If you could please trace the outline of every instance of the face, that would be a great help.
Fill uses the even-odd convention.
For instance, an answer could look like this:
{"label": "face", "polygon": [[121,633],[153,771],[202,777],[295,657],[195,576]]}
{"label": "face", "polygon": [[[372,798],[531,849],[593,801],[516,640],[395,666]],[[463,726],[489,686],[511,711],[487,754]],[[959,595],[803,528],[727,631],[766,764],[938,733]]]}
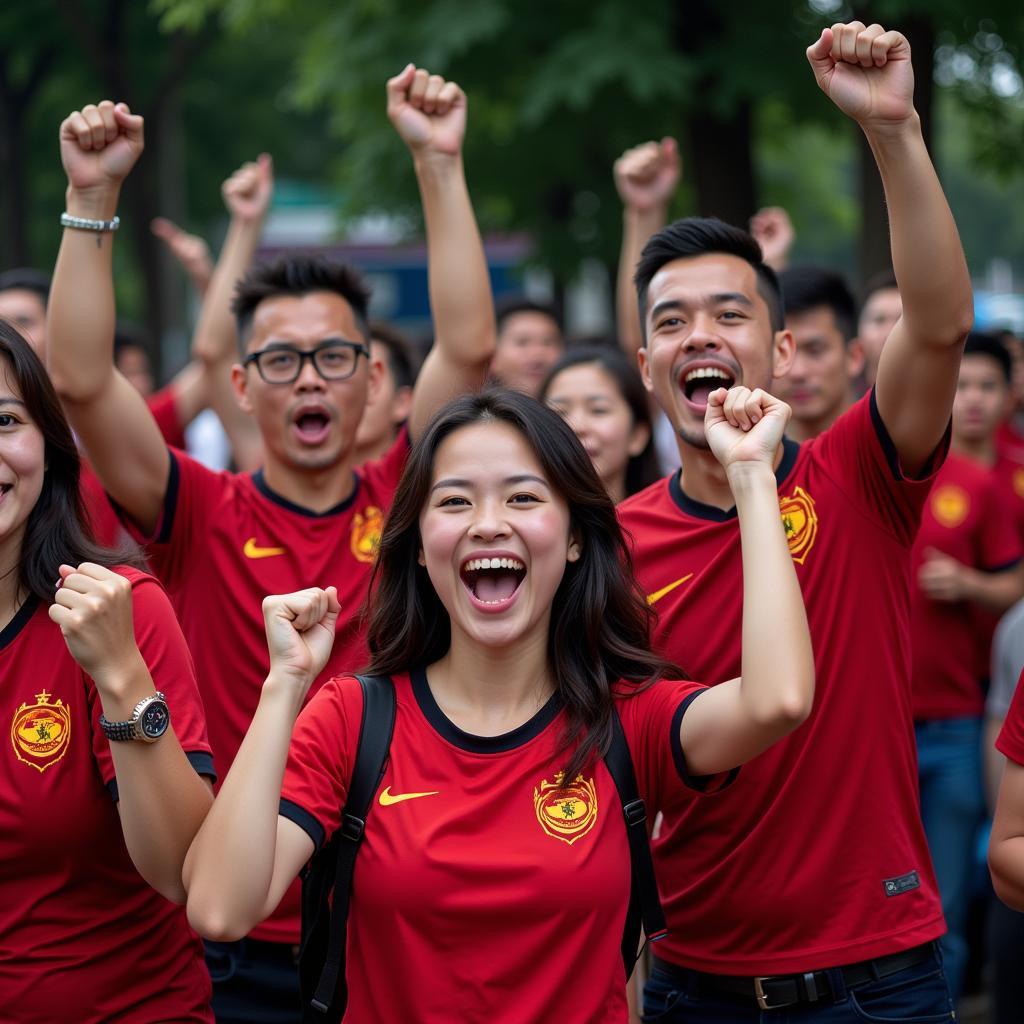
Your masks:
{"label": "face", "polygon": [[123,348],[117,353],[116,364],[119,371],[142,395],[147,396],[153,392],[155,386],[148,356],[144,350],[132,345]]}
{"label": "face", "polygon": [[607,490],[621,489],[630,458],[641,453],[651,436],[646,424],[637,424],[630,409],[613,377],[598,364],[590,363],[570,367],[558,373],[553,379],[547,391],[546,402],[567,420],[586,450]]}
{"label": "face", "polygon": [[708,449],[703,427],[708,395],[716,388],[737,385],[770,390],[774,379],[787,373],[793,356],[793,337],[786,331],[773,332],[768,305],[757,289],[756,269],[738,257],[722,254],[710,254],[671,261],[657,272],[648,289],[646,320],[647,344],[639,353],[641,373],[646,387],[654,393],[678,435],[689,446]]}
{"label": "face", "polygon": [[556,322],[545,314],[533,311],[522,311],[510,315],[504,320],[497,342],[497,349],[491,365],[491,373],[505,385],[536,397],[544,377],[563,351],[561,333]]}
{"label": "face", "polygon": [[432,476],[432,489],[420,516],[421,562],[451,619],[453,636],[490,648],[503,648],[532,641],[546,643],[551,603],[564,574],[566,563],[579,558],[579,548],[571,536],[569,508],[550,482],[531,447],[514,427],[500,422],[486,422],[461,428],[447,437],[437,449]]}
{"label": "face", "polygon": [[[268,384],[260,376],[255,364],[234,366],[232,374],[241,407],[256,418],[268,457],[297,470],[316,471],[331,468],[350,453],[368,396],[375,396],[380,384],[380,365],[373,370],[361,356],[353,376],[339,381],[324,381],[310,360],[305,360],[298,378],[290,384]],[[351,306],[339,295],[332,292],[316,292],[301,296],[276,296],[265,300],[256,308],[246,349],[247,355],[277,344],[289,345],[307,353],[326,340],[364,341]]]}
{"label": "face", "polygon": [[902,305],[899,292],[896,288],[885,288],[872,293],[862,311],[858,327],[858,337],[863,349],[865,360],[865,377],[869,385],[874,385],[879,359],[885,342],[902,313]]}
{"label": "face", "polygon": [[43,485],[45,470],[45,442],[42,433],[33,421],[21,399],[20,391],[9,368],[4,361],[0,361],[3,371],[0,375],[0,541],[9,541],[22,535],[29,515],[39,498]]}
{"label": "face", "polygon": [[856,341],[846,342],[837,324],[833,310],[826,305],[786,316],[786,327],[793,335],[796,350],[792,366],[786,378],[779,381],[777,395],[792,406],[794,420],[815,424],[839,414],[847,402],[851,380],[861,372],[863,361],[860,348]]}
{"label": "face", "polygon": [[387,349],[383,344],[370,340],[371,364],[378,368],[381,384],[375,396],[368,400],[357,431],[356,442],[361,449],[386,449],[394,439],[400,426],[409,416],[413,390],[407,386],[399,387],[390,367]]}
{"label": "face", "polygon": [[981,354],[967,354],[962,358],[953,408],[953,433],[957,440],[967,442],[987,441],[993,437],[999,425],[1008,413],[1012,402],[1012,392],[999,364],[994,358]]}
{"label": "face", "polygon": [[31,290],[16,288],[0,291],[0,317],[13,323],[31,344],[40,358],[44,359],[46,336],[46,307],[40,296]]}

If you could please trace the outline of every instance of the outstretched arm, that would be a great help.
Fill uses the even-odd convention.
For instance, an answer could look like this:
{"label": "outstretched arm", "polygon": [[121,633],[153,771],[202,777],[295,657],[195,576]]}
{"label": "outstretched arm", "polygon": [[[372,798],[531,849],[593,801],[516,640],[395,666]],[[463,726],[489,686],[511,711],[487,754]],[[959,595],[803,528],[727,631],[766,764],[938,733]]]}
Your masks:
{"label": "outstretched arm", "polygon": [[440,406],[458,395],[478,389],[484,382],[496,345],[496,325],[489,275],[482,243],[466,185],[462,160],[462,144],[466,126],[467,100],[461,89],[454,83],[410,65],[387,83],[387,113],[412,155],[423,206],[427,238],[430,301],[436,340],[422,367],[414,391],[408,431],[415,438]]}
{"label": "outstretched arm", "polygon": [[[48,369],[71,422],[107,491],[144,531],[154,530],[162,510],[169,472],[169,457],[166,445],[141,395],[113,366],[115,308],[111,261],[113,234],[66,228],[63,234],[48,305]],[[126,105],[104,101],[71,114],[60,126],[61,156],[68,180],[66,205],[69,215],[107,221],[115,216],[121,184],[143,150],[143,117],[131,114]]]}
{"label": "outstretched arm", "polygon": [[651,141],[629,149],[614,164],[614,177],[617,190],[623,203],[623,236],[616,283],[616,320],[619,342],[624,352],[631,358],[644,343],[633,276],[643,248],[647,241],[667,224],[668,211],[681,177],[681,163],[676,140],[666,136],[660,143]]}
{"label": "outstretched arm", "polygon": [[880,170],[889,216],[893,266],[904,310],[883,348],[875,384],[878,409],[906,472],[916,474],[926,465],[946,431],[954,397],[963,342],[973,320],[973,301],[969,275],[955,224],[927,150],[913,103],[913,74],[909,44],[900,33],[856,22],[826,28],[806,53],[820,87],[841,110],[857,122],[865,134]]}
{"label": "outstretched arm", "polygon": [[803,599],[781,521],[773,461],[790,413],[788,406],[764,392],[739,386],[711,393],[705,419],[708,442],[725,469],[735,499],[741,538],[743,599],[741,677],[710,688],[696,699],[682,720],[680,738],[690,771],[696,774],[713,774],[745,763],[801,724],[812,711],[815,675],[813,656]]}

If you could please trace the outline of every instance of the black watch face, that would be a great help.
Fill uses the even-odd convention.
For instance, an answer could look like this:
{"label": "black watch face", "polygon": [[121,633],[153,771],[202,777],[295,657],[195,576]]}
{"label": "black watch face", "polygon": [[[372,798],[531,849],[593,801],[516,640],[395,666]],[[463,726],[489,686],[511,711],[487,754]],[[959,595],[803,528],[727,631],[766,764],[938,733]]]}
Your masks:
{"label": "black watch face", "polygon": [[169,713],[167,705],[163,701],[156,700],[149,704],[145,709],[139,720],[139,725],[143,734],[150,739],[155,739],[163,735],[169,724]]}

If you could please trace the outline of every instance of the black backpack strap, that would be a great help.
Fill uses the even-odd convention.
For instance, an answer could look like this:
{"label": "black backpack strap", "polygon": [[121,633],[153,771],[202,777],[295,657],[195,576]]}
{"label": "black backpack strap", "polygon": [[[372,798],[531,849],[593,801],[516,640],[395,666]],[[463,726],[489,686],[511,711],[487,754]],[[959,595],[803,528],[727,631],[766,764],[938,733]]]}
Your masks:
{"label": "black backpack strap", "polygon": [[345,981],[345,964],[348,914],[356,856],[363,837],[367,815],[382,777],[391,741],[395,715],[395,697],[393,683],[389,677],[357,676],[363,691],[363,710],[358,748],[346,803],[342,812],[333,885],[327,956],[311,1003],[312,1009],[322,1014],[332,1013],[332,1019],[341,1020],[347,1001],[347,987]]}
{"label": "black backpack strap", "polygon": [[659,939],[667,933],[665,918],[659,899],[648,835],[646,807],[639,793],[632,759],[617,710],[612,706],[612,740],[604,759],[618,791],[625,821],[630,852],[631,872],[630,898],[621,950],[627,978],[631,976],[639,955],[639,945],[641,924],[648,941]]}

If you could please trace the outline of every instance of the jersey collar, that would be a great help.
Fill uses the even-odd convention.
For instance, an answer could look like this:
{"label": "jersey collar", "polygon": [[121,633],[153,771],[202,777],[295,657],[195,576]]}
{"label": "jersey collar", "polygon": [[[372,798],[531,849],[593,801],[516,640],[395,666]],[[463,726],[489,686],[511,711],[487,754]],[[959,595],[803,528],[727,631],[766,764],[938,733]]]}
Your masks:
{"label": "jersey collar", "polygon": [[[737,513],[735,506],[727,510],[700,502],[692,498],[681,488],[681,469],[670,477],[669,489],[672,499],[682,512],[693,517],[715,522],[724,522],[736,518]],[[775,472],[777,486],[781,486],[792,470],[799,453],[800,444],[783,436],[783,456]]]}
{"label": "jersey collar", "polygon": [[273,503],[291,512],[310,518],[322,518],[332,516],[345,511],[352,505],[358,494],[360,486],[360,478],[357,473],[353,473],[354,483],[352,492],[346,499],[334,506],[322,512],[318,512],[293,502],[273,490],[265,481],[263,468],[251,474],[252,481],[258,492]]}
{"label": "jersey collar", "polygon": [[31,619],[39,605],[39,597],[31,593],[14,616],[0,632],[0,650],[4,649],[13,642]]}

